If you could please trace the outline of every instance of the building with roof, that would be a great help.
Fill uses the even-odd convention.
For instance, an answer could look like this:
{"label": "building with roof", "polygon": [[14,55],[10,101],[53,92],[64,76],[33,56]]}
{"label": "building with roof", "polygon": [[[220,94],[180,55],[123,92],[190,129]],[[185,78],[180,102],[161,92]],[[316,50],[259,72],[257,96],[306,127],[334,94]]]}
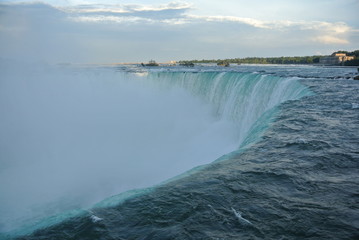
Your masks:
{"label": "building with roof", "polygon": [[333,53],[331,56],[323,57],[320,58],[319,62],[320,64],[329,65],[338,65],[342,64],[346,61],[353,60],[354,58],[354,56],[347,56],[346,53]]}

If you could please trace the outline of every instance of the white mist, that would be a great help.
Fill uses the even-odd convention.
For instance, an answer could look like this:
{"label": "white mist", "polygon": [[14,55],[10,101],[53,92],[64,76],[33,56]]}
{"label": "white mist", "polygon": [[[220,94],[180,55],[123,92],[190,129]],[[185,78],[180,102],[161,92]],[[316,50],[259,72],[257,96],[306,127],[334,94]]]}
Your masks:
{"label": "white mist", "polygon": [[35,65],[30,66],[6,65],[3,69],[0,84],[0,194],[0,233],[14,230],[21,226],[64,211],[89,206],[109,196],[131,189],[151,186],[199,165],[207,163],[236,148],[238,144],[234,125],[228,122],[218,121],[212,116],[210,107],[178,87],[164,92],[144,82],[146,78],[127,73],[116,72],[112,70],[87,68],[69,69],[60,69]]}

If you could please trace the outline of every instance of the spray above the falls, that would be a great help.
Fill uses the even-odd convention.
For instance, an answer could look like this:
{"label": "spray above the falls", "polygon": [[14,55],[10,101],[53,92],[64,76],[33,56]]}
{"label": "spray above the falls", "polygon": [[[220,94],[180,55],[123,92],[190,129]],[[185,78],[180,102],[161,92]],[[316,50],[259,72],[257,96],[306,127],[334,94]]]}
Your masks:
{"label": "spray above the falls", "polygon": [[[163,88],[171,89],[169,88],[179,87],[185,89],[195,96],[199,97],[205,102],[211,106],[213,113],[217,118],[235,123],[236,129],[238,146],[242,146],[243,141],[247,138],[250,130],[255,124],[264,114],[285,101],[298,99],[311,93],[308,89],[293,78],[283,78],[276,76],[256,74],[257,73],[219,72],[150,72],[148,78],[158,83]],[[261,119],[264,123],[273,115],[267,114],[265,119]]]}

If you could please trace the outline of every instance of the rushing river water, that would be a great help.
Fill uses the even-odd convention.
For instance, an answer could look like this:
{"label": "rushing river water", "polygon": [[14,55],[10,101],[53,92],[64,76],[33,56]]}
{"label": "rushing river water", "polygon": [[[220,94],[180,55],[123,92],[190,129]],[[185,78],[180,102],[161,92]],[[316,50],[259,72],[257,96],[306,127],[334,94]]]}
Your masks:
{"label": "rushing river water", "polygon": [[358,201],[359,197],[359,81],[354,81],[357,69],[314,66],[241,65],[224,68],[213,66],[146,68],[134,66],[61,67],[22,66],[21,74],[11,65],[3,63],[0,96],[1,165],[0,238],[40,239],[355,239],[359,237]]}

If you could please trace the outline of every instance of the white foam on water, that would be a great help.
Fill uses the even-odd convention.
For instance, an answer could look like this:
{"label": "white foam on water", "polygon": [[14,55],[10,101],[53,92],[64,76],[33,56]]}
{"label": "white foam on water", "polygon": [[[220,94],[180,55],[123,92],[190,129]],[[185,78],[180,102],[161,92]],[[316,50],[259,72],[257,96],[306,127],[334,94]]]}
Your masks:
{"label": "white foam on water", "polygon": [[238,211],[237,211],[233,208],[231,208],[232,211],[239,221],[239,222],[243,224],[243,223],[246,224],[251,224],[249,225],[253,224],[248,220],[242,217],[242,213]]}
{"label": "white foam on water", "polygon": [[95,223],[103,220],[103,219],[98,217],[95,215],[91,215],[90,218],[93,223]]}
{"label": "white foam on water", "polygon": [[352,106],[351,105],[352,109],[358,109],[359,108],[359,104],[357,103],[353,103],[351,104]]}

